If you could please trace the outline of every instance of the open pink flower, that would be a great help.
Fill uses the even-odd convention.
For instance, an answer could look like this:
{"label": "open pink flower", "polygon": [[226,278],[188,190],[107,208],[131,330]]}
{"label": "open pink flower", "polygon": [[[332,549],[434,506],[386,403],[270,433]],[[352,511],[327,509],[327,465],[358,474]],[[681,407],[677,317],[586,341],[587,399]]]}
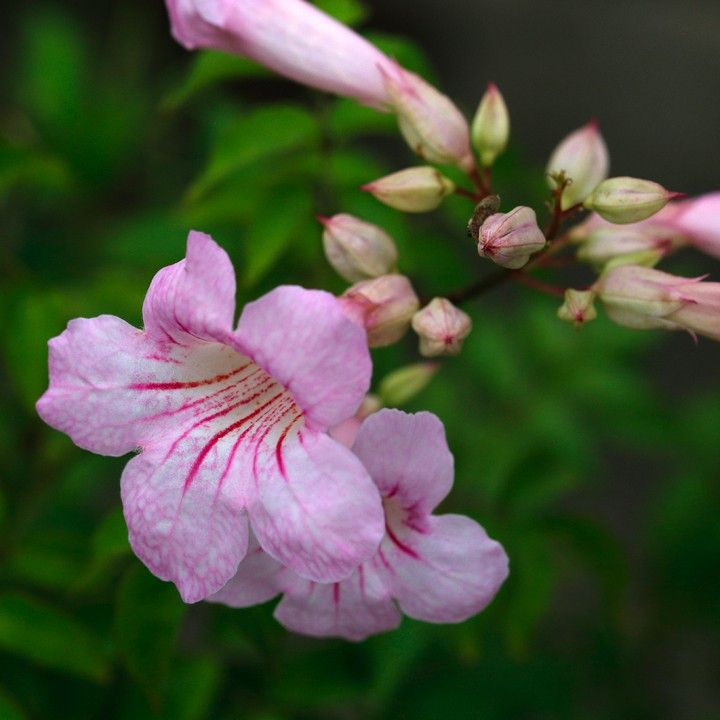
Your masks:
{"label": "open pink flower", "polygon": [[339,636],[355,641],[398,626],[402,612],[413,618],[438,623],[459,622],[482,610],[492,599],[508,574],[508,560],[501,545],[490,539],[477,523],[462,515],[432,515],[432,511],[447,495],[453,483],[453,459],[447,445],[442,424],[436,416],[425,412],[411,415],[395,410],[381,410],[365,419],[352,450],[371,474],[383,498],[386,531],[377,553],[342,582],[320,584],[303,579],[262,552],[258,544],[241,565],[238,574],[210,600],[241,608],[267,600],[280,592],[285,593],[274,614],[290,630],[316,636]]}
{"label": "open pink flower", "polygon": [[36,406],[45,422],[69,435],[78,446],[100,454],[118,456],[140,448],[123,472],[120,488],[132,547],[153,573],[176,584],[185,602],[199,601],[222,587],[235,573],[248,545],[248,518],[263,550],[302,576],[322,582],[340,580],[375,552],[383,531],[383,514],[377,491],[359,459],[323,432],[354,413],[369,386],[371,367],[364,332],[344,316],[334,296],[296,287],[279,287],[243,309],[237,329],[233,329],[235,278],[228,256],[208,235],[190,232],[185,260],[161,270],[152,281],[143,308],[143,332],[112,316],[73,320],[60,336],[50,341],[50,386]]}

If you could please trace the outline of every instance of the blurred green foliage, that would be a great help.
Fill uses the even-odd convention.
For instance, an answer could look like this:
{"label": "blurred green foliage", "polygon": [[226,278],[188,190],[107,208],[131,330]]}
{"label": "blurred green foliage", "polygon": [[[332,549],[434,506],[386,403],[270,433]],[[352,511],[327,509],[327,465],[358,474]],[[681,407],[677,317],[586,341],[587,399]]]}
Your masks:
{"label": "blurred green foliage", "polygon": [[[684,373],[701,374],[701,358],[686,341],[625,331],[600,320],[578,333],[555,319],[555,304],[524,289],[504,288],[470,306],[475,328],[461,357],[447,362],[407,409],[430,409],[445,421],[457,468],[456,488],[444,508],[472,515],[505,544],[511,559],[511,578],[487,612],[459,626],[438,627],[406,620],[398,631],[358,644],[293,637],[273,621],[270,604],[242,612],[209,605],[183,606],[173,586],[155,579],[129,551],[117,484],[124,460],[90,456],[38,421],[33,405],[47,383],[46,342],[73,317],[114,313],[138,325],[143,294],[155,270],[182,257],[188,228],[210,231],[237,263],[240,304],[283,282],[343,290],[323,260],[314,213],[351,212],[385,226],[399,242],[402,266],[425,296],[456,289],[484,271],[462,232],[469,208],[457,197],[430,218],[407,218],[358,191],[358,186],[395,168],[378,149],[412,162],[387,115],[291,86],[247,61],[209,52],[188,56],[172,46],[161,7],[106,1],[104,21],[86,2],[82,12],[58,2],[21,7],[11,17],[16,36],[0,138],[2,411],[0,422],[0,713],[2,720],[45,718],[328,720],[475,718],[719,718],[720,512],[720,387],[716,371],[675,393],[664,381],[667,351],[689,355]],[[515,147],[498,163],[497,185],[508,204],[529,198],[542,208],[543,176]],[[376,351],[375,390],[391,371],[418,359],[410,336],[402,345]],[[408,66],[432,78],[432,71],[419,49],[404,38],[373,35],[372,39]],[[324,0],[317,3],[350,24],[366,19],[367,11],[355,0]]]}

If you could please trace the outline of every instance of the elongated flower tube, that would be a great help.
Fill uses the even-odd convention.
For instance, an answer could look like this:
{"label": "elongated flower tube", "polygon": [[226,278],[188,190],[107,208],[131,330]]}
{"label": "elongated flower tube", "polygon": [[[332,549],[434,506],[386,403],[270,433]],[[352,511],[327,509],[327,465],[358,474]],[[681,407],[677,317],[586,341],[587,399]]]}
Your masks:
{"label": "elongated flower tube", "polygon": [[403,613],[412,618],[437,623],[459,623],[487,607],[508,575],[508,561],[502,546],[488,537],[480,525],[465,516],[449,514],[436,516],[432,512],[448,494],[453,482],[453,459],[446,442],[444,428],[437,417],[426,412],[411,415],[395,410],[382,410],[365,419],[352,449],[368,470],[382,495],[386,526],[385,535],[375,556],[361,565],[346,581],[329,584],[310,583],[265,555],[259,548],[240,566],[237,576],[209,600],[243,608],[284,593],[274,615],[288,629],[307,635],[340,637],[355,641],[398,627]]}
{"label": "elongated flower tube", "polygon": [[655,269],[630,265],[622,265],[605,272],[592,288],[603,302],[609,316],[614,322],[627,327],[638,329],[650,329],[687,330],[692,334],[699,334],[720,341],[720,282],[702,282],[703,278],[687,278],[675,276]]}
{"label": "elongated flower tube", "polygon": [[453,163],[468,170],[474,167],[469,141],[469,129],[466,121],[452,101],[418,76],[406,70],[350,29],[303,0],[166,0],[174,37],[187,49],[211,48],[248,57],[297,82],[338,95],[351,97],[378,110],[392,110],[397,114],[401,131],[412,148],[429,161]]}
{"label": "elongated flower tube", "polygon": [[248,57],[293,80],[334,94],[351,97],[378,109],[387,109],[389,101],[385,76],[393,77],[402,70],[377,48],[344,25],[303,0],[166,0],[173,37],[187,49],[210,48]]}
{"label": "elongated flower tube", "polygon": [[193,231],[188,238],[186,259],[161,270],[152,281],[143,306],[144,331],[110,315],[71,321],[64,333],[50,341],[50,387],[36,405],[41,418],[86,450],[115,457],[140,449],[126,466],[121,479],[122,500],[132,548],[157,577],[175,582],[185,602],[198,601],[217,591],[234,575],[248,548],[248,521],[263,550],[302,576],[320,581],[340,580],[375,552],[383,531],[382,510],[377,490],[359,459],[323,432],[353,414],[368,390],[371,368],[364,332],[344,316],[337,299],[328,293],[280,286],[243,309],[237,328],[233,328],[235,276],[227,254],[207,236]]}
{"label": "elongated flower tube", "polygon": [[544,235],[537,224],[535,212],[529,207],[520,206],[507,213],[497,213],[492,215],[485,220],[480,228],[478,239],[478,252],[481,257],[486,257],[502,267],[513,269],[519,269],[527,263],[531,255],[545,247],[546,240]]}
{"label": "elongated flower tube", "polygon": [[720,192],[715,192],[698,197],[670,204],[667,209],[677,206],[677,213],[666,221],[686,236],[691,244],[700,250],[716,258],[720,258]]}
{"label": "elongated flower tube", "polygon": [[591,122],[569,134],[552,153],[546,171],[550,175],[562,172],[572,182],[563,190],[561,208],[565,210],[585,200],[600,182],[607,178],[609,167],[609,156],[607,147],[595,121]]}
{"label": "elongated flower tube", "polygon": [[674,229],[656,224],[639,224],[621,225],[606,224],[593,230],[579,248],[577,255],[581,261],[587,262],[600,268],[608,262],[616,258],[649,251],[657,252],[661,256],[666,254],[683,243],[682,236]]}

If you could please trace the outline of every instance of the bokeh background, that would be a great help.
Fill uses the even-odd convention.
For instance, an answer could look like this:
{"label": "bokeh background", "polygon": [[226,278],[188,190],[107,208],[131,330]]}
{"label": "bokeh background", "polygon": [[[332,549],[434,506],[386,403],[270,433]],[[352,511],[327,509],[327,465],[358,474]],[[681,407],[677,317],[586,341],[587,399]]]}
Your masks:
{"label": "bokeh background", "polygon": [[[401,247],[401,267],[425,295],[450,291],[487,272],[463,236],[469,208],[457,197],[432,216],[407,218],[357,191],[359,185],[412,162],[390,118],[273,78],[250,63],[213,54],[189,55],[172,42],[160,0],[42,0],[31,4],[10,0],[3,24],[0,127],[0,393],[0,718],[292,720],[639,718],[693,720],[720,719],[720,348],[709,341],[619,329],[602,318],[577,333],[555,319],[556,301],[517,287],[500,289],[468,306],[476,326],[460,358],[444,363],[430,385],[403,407],[434,410],[444,420],[457,465],[456,487],[443,509],[472,515],[506,545],[513,575],[485,614],[459,626],[431,626],[406,620],[398,631],[357,644],[291,636],[272,620],[272,603],[244,611],[181,603],[173,586],[157,581],[130,552],[119,503],[118,480],[125,460],[90,456],[38,421],[32,406],[47,384],[46,341],[74,317],[113,313],[139,325],[142,297],[155,270],[182,257],[188,228],[207,230],[232,254],[238,272],[240,304],[283,282],[343,291],[322,257],[315,213],[351,212],[388,227]],[[693,194],[720,188],[720,7],[716,2],[630,1],[386,1],[324,0],[319,4],[360,28],[402,62],[440,84],[470,115],[488,79],[498,83],[510,106],[515,140],[497,167],[497,187],[506,202],[544,206],[544,160],[562,135],[596,115],[610,147],[614,173],[648,177]],[[375,389],[394,370],[418,359],[410,336],[403,344],[375,352]],[[688,250],[665,264],[672,272],[720,276],[717,264]]]}

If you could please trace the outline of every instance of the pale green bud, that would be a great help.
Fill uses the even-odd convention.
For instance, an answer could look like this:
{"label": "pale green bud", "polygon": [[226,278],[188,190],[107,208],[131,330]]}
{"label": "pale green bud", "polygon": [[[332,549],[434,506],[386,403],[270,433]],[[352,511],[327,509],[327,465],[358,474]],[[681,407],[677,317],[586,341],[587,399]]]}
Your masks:
{"label": "pale green bud", "polygon": [[597,313],[594,307],[593,302],[596,294],[592,291],[582,291],[571,289],[565,290],[565,297],[563,305],[558,308],[557,315],[561,320],[573,323],[576,327],[580,327],[587,322],[596,319]]}
{"label": "pale green bud", "polygon": [[[561,209],[565,210],[585,200],[600,182],[606,178],[609,170],[609,154],[603,138],[595,121],[592,121],[571,133],[559,144],[550,157],[546,171],[549,177],[562,173],[571,181],[562,194]],[[556,186],[551,177],[551,187]]]}
{"label": "pale green bud", "polygon": [[378,226],[361,220],[349,214],[337,214],[329,218],[318,217],[324,227],[323,238],[323,245],[326,257],[330,264],[341,277],[349,282],[353,282],[386,274],[395,268],[398,256],[395,244],[391,236]]}
{"label": "pale green bud", "polygon": [[416,313],[412,319],[412,327],[419,337],[419,353],[426,357],[433,357],[447,355],[457,355],[461,350],[464,339],[468,336],[472,328],[471,318],[445,298],[434,298],[430,303]]}
{"label": "pale green bud", "polygon": [[480,102],[471,126],[471,136],[473,144],[480,157],[482,167],[491,167],[495,160],[505,149],[509,140],[510,128],[510,122],[509,113],[503,97],[494,83],[489,83],[488,87]]}
{"label": "pale green bud", "polygon": [[439,364],[431,362],[421,362],[402,367],[388,374],[380,383],[379,394],[384,405],[390,407],[396,407],[406,403],[422,391],[429,383],[439,368]]}
{"label": "pale green bud", "polygon": [[384,177],[365,185],[361,189],[369,192],[380,201],[391,207],[406,212],[417,213],[429,211],[436,209],[447,195],[453,193],[455,189],[455,183],[431,166],[423,166],[405,169]]}
{"label": "pale green bud", "polygon": [[669,200],[683,195],[669,191],[659,184],[651,181],[629,177],[614,177],[606,180],[599,184],[592,193],[584,202],[585,207],[598,213],[601,217],[609,222],[617,224],[626,224],[638,222],[652,216],[663,208]]}

